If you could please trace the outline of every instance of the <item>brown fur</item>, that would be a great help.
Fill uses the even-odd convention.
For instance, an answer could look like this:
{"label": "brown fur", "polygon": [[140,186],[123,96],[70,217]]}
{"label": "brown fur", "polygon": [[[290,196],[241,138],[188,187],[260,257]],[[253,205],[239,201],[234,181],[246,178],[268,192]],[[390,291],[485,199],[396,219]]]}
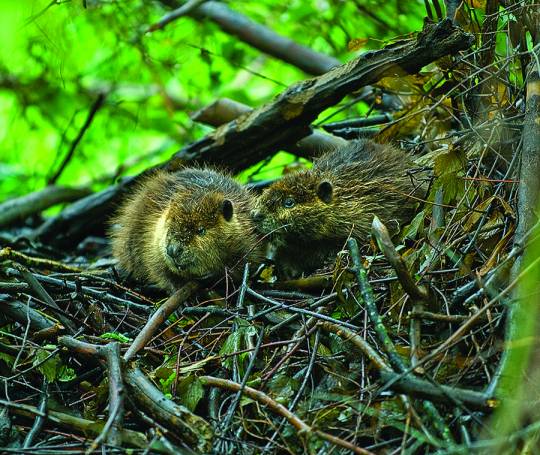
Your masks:
{"label": "brown fur", "polygon": [[[358,140],[328,153],[315,160],[312,169],[288,175],[266,189],[258,200],[254,218],[263,233],[272,233],[273,242],[277,249],[276,264],[289,272],[311,271],[323,265],[324,260],[336,254],[350,236],[363,240],[369,235],[372,221],[375,215],[396,231],[399,225],[410,220],[418,201],[410,195],[422,196],[422,192],[412,181],[406,171],[414,166],[407,155],[391,146],[378,144],[367,140]],[[289,208],[285,206],[293,200],[294,205]]]}
{"label": "brown fur", "polygon": [[241,270],[246,261],[257,261],[261,255],[261,248],[250,215],[255,200],[250,192],[228,176],[209,169],[186,169],[173,173],[157,171],[141,182],[130,197],[125,201],[112,221],[113,225],[110,234],[113,252],[121,267],[140,280],[152,282],[165,289],[175,289],[188,279],[202,279],[219,276],[227,269]]}

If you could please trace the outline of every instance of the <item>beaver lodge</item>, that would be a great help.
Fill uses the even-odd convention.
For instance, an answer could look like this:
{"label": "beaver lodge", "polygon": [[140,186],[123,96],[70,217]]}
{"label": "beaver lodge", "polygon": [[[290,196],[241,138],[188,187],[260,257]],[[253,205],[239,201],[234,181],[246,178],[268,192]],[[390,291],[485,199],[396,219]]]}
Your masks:
{"label": "beaver lodge", "polygon": [[[49,184],[28,195],[7,198],[0,206],[0,445],[3,453],[161,453],[296,454],[537,453],[539,432],[538,390],[539,264],[538,194],[540,183],[540,45],[538,6],[525,2],[426,2],[428,16],[423,27],[366,53],[350,54],[346,64],[302,46],[283,52],[283,37],[270,30],[253,42],[249,26],[265,28],[219,2],[188,2],[153,25],[144,39],[157,39],[190,14],[199,21],[221,21],[223,29],[265,53],[315,76],[295,83],[291,78],[276,97],[253,108],[227,98],[183,108],[207,133],[185,142],[167,161],[148,161],[127,176],[89,190],[56,184],[103,110],[120,100],[115,83],[87,93],[85,121],[77,132],[64,138],[68,151]],[[209,165],[243,176],[256,194],[273,182],[261,178],[278,151],[289,151],[303,167],[312,157],[360,137],[391,144],[413,160],[409,178],[426,186],[410,220],[396,230],[376,218],[369,222],[367,239],[349,238],[331,260],[320,264],[315,273],[287,277],[278,273],[279,265],[268,260],[210,280],[184,280],[175,291],[166,291],[123,274],[112,256],[107,232],[112,214],[143,176],[157,168],[172,171],[194,164]],[[2,89],[29,95],[19,80],[3,78]],[[237,34],[225,18],[245,19],[245,35]],[[354,110],[359,103],[370,107],[362,116]],[[62,204],[54,213],[44,210]],[[214,58],[200,50],[202,59]]]}

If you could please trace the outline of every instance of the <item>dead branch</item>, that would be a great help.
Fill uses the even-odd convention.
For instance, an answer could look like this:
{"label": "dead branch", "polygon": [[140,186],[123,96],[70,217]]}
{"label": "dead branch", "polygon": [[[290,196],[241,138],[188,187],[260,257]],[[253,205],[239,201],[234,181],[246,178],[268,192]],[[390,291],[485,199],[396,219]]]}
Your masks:
{"label": "dead branch", "polygon": [[213,436],[213,430],[209,423],[202,418],[192,413],[185,407],[177,404],[168,398],[151,383],[141,370],[137,369],[127,369],[124,375],[126,383],[131,391],[131,397],[153,417],[176,435],[193,445],[193,447],[199,453],[208,453]]}
{"label": "dead branch", "polygon": [[[308,436],[313,435],[358,454],[366,455],[370,454],[373,455],[371,452],[356,446],[342,439],[311,427],[282,405],[264,393],[251,387],[245,386],[243,389],[245,395],[261,404],[266,406],[274,412],[286,418],[289,423],[299,432],[299,435]],[[229,380],[208,376],[202,376],[199,378],[204,385],[209,386],[218,387],[236,392],[241,390],[241,384]]]}
{"label": "dead branch", "polygon": [[29,323],[32,330],[38,331],[50,328],[54,323],[35,310],[24,303],[16,300],[11,300],[10,296],[5,294],[0,294],[0,305],[1,313],[14,321],[18,322],[24,326]]}
{"label": "dead branch", "polygon": [[493,399],[482,392],[452,387],[434,383],[411,376],[402,377],[391,371],[385,370],[380,371],[382,382],[392,382],[391,389],[397,392],[407,394],[408,396],[428,399],[432,401],[447,403],[450,401],[457,405],[462,406],[464,405],[473,409],[489,412],[498,406],[498,401]]}
{"label": "dead branch", "polygon": [[[395,370],[403,374],[406,372],[410,373],[405,365],[403,360],[398,354],[395,346],[388,333],[376,306],[372,290],[368,280],[366,272],[362,264],[356,239],[350,238],[347,243],[354,266],[354,270],[362,298],[366,307],[368,315],[373,325],[378,338],[387,354],[391,365]],[[428,401],[423,401],[422,406],[425,411],[431,418],[434,425],[438,430],[444,440],[448,443],[452,443],[453,438],[448,427],[437,410],[432,403]]]}
{"label": "dead branch", "polygon": [[393,244],[387,229],[381,221],[375,216],[372,223],[372,233],[376,240],[379,248],[395,271],[399,281],[407,294],[414,300],[419,300],[424,301],[428,299],[429,295],[428,290],[423,286],[416,283],[412,277],[403,259],[396,250]]}
{"label": "dead branch", "polygon": [[[149,381],[142,371],[137,368],[129,368],[124,371],[122,376],[126,384],[132,392],[129,396],[151,415],[182,439],[196,446],[200,451],[207,452],[212,438],[212,430],[209,424],[203,419],[192,413],[186,408],[171,401]],[[85,342],[67,336],[59,338],[58,343],[67,348],[73,353],[85,356],[99,356],[101,366],[105,368],[108,352],[104,347]]]}
{"label": "dead branch", "polygon": [[127,361],[131,360],[150,340],[159,327],[175,310],[179,308],[199,286],[196,282],[191,281],[186,283],[183,287],[177,290],[164,304],[160,306],[148,321],[130,346],[124,356],[124,360]]}
{"label": "dead branch", "polygon": [[[12,406],[13,403],[0,400],[0,404],[4,406],[9,406],[13,413],[26,417],[41,416],[54,423],[71,431],[75,430],[82,434],[96,436],[100,434],[103,430],[105,423],[101,421],[94,421],[78,417],[68,413],[50,410],[45,414],[37,408],[33,406],[25,405]],[[143,433],[131,430],[123,429],[121,432],[122,444],[131,447],[136,447],[145,450],[149,448],[153,451],[160,453],[171,454],[191,455],[193,453],[182,448],[173,446],[173,450],[170,449],[170,444],[164,444],[161,440],[149,441]]]}
{"label": "dead branch", "polygon": [[0,204],[0,227],[7,226],[18,221],[22,221],[28,217],[60,203],[66,203],[75,201],[92,193],[89,188],[74,188],[59,186],[48,186],[43,189],[20,197],[8,200]]}
{"label": "dead branch", "polygon": [[366,355],[371,362],[380,370],[387,370],[392,371],[392,370],[385,360],[359,335],[348,329],[327,321],[323,321],[318,323],[319,326],[325,330],[334,333],[340,337],[345,341],[349,341]]}
{"label": "dead branch", "polygon": [[74,324],[70,318],[64,314],[63,310],[58,305],[50,295],[43,287],[30,271],[23,266],[16,264],[14,264],[22,279],[27,283],[37,296],[53,309],[57,318],[68,330],[71,334],[75,334],[76,328]]}
{"label": "dead branch", "polygon": [[[238,119],[219,128],[204,138],[183,148],[171,160],[170,166],[174,167],[175,163],[196,160],[212,163],[233,163],[234,169],[239,169],[257,162],[264,158],[269,152],[277,148],[293,144],[310,133],[308,126],[325,109],[337,103],[350,93],[377,81],[383,77],[415,73],[428,63],[449,54],[454,54],[469,47],[473,40],[472,36],[452,25],[451,21],[445,20],[436,24],[426,23],[424,27],[415,40],[397,42],[381,50],[367,53],[316,78],[300,82],[288,88],[272,102],[242,116]],[[244,156],[239,156],[238,150],[246,150],[250,152]]]}
{"label": "dead branch", "polygon": [[67,265],[63,263],[52,260],[29,256],[23,253],[21,253],[9,247],[5,247],[0,250],[0,260],[9,259],[21,264],[31,267],[43,268],[56,271],[82,272],[80,268]]}
{"label": "dead branch", "polygon": [[[188,8],[186,4],[165,16],[155,24],[150,27],[150,31],[159,29],[177,18],[187,14],[198,20],[210,19],[222,28],[224,32],[234,36],[256,48],[268,54],[293,65],[312,75],[320,75],[339,65],[339,60],[301,45],[288,38],[281,36],[270,29],[253,21],[245,16],[229,8],[226,4],[214,1],[207,1],[200,5],[195,5],[195,8]],[[196,2],[187,2],[193,4]]]}
{"label": "dead branch", "polygon": [[[191,117],[193,120],[213,126],[218,127],[237,118],[241,115],[253,111],[253,109],[246,105],[227,98],[221,98],[196,112]],[[289,148],[289,151],[299,156],[310,158],[321,154],[327,151],[332,150],[347,143],[345,139],[318,131],[314,131],[312,134],[303,138],[294,145]]]}

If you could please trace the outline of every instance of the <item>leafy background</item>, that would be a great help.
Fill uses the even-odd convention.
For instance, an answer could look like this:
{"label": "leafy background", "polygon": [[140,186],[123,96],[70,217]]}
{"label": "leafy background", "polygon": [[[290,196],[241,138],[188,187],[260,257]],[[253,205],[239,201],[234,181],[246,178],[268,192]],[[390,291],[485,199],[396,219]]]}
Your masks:
{"label": "leafy background", "polygon": [[[100,110],[57,183],[70,186],[91,186],[96,190],[108,185],[119,176],[137,173],[148,166],[165,160],[180,147],[203,136],[209,128],[191,121],[189,114],[221,97],[228,97],[254,107],[266,102],[290,84],[306,77],[299,69],[263,54],[222,31],[215,23],[184,17],[160,31],[144,33],[148,26],[170,10],[161,3],[142,1],[116,2],[86,1],[86,9],[81,1],[59,2],[25,0],[14,2],[1,2],[0,53],[0,200],[42,188],[57,169],[99,93],[108,92],[105,106]],[[267,0],[259,2],[232,1],[228,3],[231,8],[299,43],[346,61],[371,48],[380,48],[384,41],[420,28],[426,11],[423,0],[404,2],[295,0],[291,2]],[[294,160],[293,156],[281,153],[257,178],[268,178],[280,172],[280,167]],[[333,116],[336,120],[367,109],[366,104],[360,103]],[[240,178],[245,181],[252,173],[248,171]],[[330,116],[335,108],[320,117]]]}

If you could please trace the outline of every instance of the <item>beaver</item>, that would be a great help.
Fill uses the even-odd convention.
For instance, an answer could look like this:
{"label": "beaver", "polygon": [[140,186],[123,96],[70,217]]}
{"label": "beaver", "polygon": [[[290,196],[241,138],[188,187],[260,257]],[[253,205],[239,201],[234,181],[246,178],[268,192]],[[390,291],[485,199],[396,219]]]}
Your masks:
{"label": "beaver", "polygon": [[112,226],[109,234],[112,242],[113,255],[117,258],[121,267],[138,279],[151,282],[164,289],[174,290],[190,279],[202,280],[219,276],[227,269],[241,272],[244,263],[256,261],[263,256],[260,244],[250,213],[254,206],[255,197],[245,188],[226,174],[207,168],[185,168],[173,173],[160,170],[155,171],[139,183],[134,192],[121,206],[111,222]]}
{"label": "beaver", "polygon": [[414,182],[407,171],[414,166],[409,156],[390,145],[376,143],[370,140],[354,140],[314,160],[313,168],[285,176],[263,191],[257,202],[257,207],[251,214],[261,233],[271,234],[274,248],[276,265],[288,276],[297,275],[301,272],[312,272],[342,249],[349,235],[362,241],[368,237],[374,215],[378,216],[395,234],[399,229],[399,225],[411,219],[419,197],[423,196],[424,186]]}

